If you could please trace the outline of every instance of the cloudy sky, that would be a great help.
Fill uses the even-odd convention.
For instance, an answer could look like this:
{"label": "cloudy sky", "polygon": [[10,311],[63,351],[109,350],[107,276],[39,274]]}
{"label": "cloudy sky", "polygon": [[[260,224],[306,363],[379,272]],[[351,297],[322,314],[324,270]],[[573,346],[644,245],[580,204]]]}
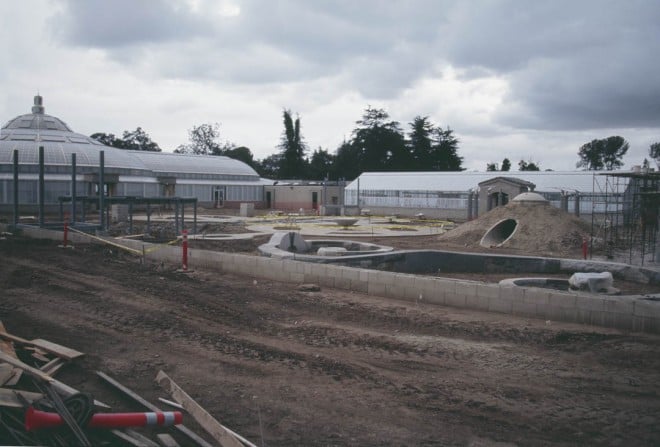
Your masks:
{"label": "cloudy sky", "polygon": [[428,116],[434,124],[453,129],[460,142],[459,152],[467,169],[484,171],[487,163],[509,158],[515,167],[521,159],[539,164],[542,169],[574,170],[580,145],[592,140],[620,134],[631,143],[624,168],[643,162],[651,143],[660,141],[660,4],[657,0],[563,0],[543,1],[515,0],[335,0],[170,0],[24,0],[3,2],[0,37],[4,47],[0,57],[0,120],[5,121],[29,111],[37,90],[44,98],[45,112],[62,118],[74,131],[89,135],[95,132],[120,134],[140,126],[167,152],[188,141],[188,129],[203,123],[219,123],[223,140],[249,147],[258,160],[276,152],[283,128],[281,115],[284,108],[300,115],[304,137],[311,151],[320,147],[333,152],[352,132],[366,107],[384,108],[407,131],[415,115]]}

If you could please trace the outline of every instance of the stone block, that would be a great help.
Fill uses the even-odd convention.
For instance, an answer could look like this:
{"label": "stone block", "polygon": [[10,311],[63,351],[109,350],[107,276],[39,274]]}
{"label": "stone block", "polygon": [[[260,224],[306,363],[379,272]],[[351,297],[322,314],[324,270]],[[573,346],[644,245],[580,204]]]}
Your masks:
{"label": "stone block", "polygon": [[647,317],[660,318],[660,301],[655,301],[640,299],[636,299],[634,303],[634,315],[643,317]]}
{"label": "stone block", "polygon": [[450,293],[445,293],[444,298],[444,304],[447,306],[462,308],[466,308],[466,295],[462,294]]}
{"label": "stone block", "polygon": [[368,289],[368,294],[378,296],[384,296],[386,291],[386,287],[385,285],[378,282],[370,281],[369,280],[367,291]]}
{"label": "stone block", "polygon": [[576,296],[576,305],[578,309],[592,310],[596,311],[600,311],[604,310],[604,301],[602,297],[596,296],[592,296],[581,294]]}
{"label": "stone block", "polygon": [[489,298],[488,310],[494,312],[511,314],[512,310],[512,304],[513,300],[508,297],[502,296],[498,298]]}
{"label": "stone block", "polygon": [[[476,294],[478,297],[489,298],[500,298],[501,287],[499,285],[487,284],[478,284],[476,288]],[[488,301],[486,298],[486,302]]]}
{"label": "stone block", "polygon": [[497,297],[480,296],[478,292],[477,295],[472,296],[470,295],[466,296],[466,308],[471,309],[483,311],[488,311],[489,307],[489,302],[490,298],[499,298]]}
{"label": "stone block", "polygon": [[457,295],[472,296],[477,296],[477,284],[479,283],[474,282],[460,281],[456,281],[455,286],[455,292]]}
{"label": "stone block", "polygon": [[511,311],[512,315],[515,315],[527,317],[538,317],[538,309],[537,309],[539,305],[533,302],[526,302],[522,300],[513,300],[511,304]]}

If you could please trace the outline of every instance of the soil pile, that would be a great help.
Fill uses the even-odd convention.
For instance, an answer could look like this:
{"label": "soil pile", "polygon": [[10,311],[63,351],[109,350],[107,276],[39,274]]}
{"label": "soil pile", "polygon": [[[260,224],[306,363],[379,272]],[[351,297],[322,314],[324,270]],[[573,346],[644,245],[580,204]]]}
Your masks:
{"label": "soil pile", "polygon": [[504,219],[513,219],[517,221],[517,225],[512,237],[500,246],[490,248],[494,250],[513,251],[523,254],[559,257],[580,257],[583,237],[588,237],[590,233],[590,224],[560,209],[547,204],[511,203],[505,206],[495,208],[477,219],[463,224],[439,237],[440,241],[462,246],[473,249],[480,247],[480,241],[490,228]]}

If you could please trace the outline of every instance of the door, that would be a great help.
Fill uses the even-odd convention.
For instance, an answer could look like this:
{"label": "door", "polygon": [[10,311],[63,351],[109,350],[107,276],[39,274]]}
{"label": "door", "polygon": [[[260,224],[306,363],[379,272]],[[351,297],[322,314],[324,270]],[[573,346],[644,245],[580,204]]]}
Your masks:
{"label": "door", "polygon": [[271,209],[272,207],[272,198],[271,191],[267,191],[266,194],[266,209]]}
{"label": "door", "polygon": [[314,210],[318,210],[318,192],[312,192],[312,207]]}
{"label": "door", "polygon": [[213,200],[214,208],[220,208],[224,206],[224,202],[225,192],[224,187],[216,186],[213,191]]}

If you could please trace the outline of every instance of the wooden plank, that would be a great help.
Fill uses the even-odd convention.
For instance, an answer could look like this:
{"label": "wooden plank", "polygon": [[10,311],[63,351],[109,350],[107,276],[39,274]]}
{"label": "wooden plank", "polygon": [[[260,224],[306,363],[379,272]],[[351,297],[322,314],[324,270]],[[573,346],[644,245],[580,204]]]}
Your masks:
{"label": "wooden plank", "polygon": [[180,446],[172,436],[168,434],[157,434],[157,439],[160,445],[160,446],[165,447],[181,447]]}
{"label": "wooden plank", "polygon": [[[0,352],[0,360],[5,362],[20,369],[25,373],[35,378],[51,384],[59,392],[65,396],[69,396],[78,393],[78,391],[55,379],[38,369],[30,366],[17,359],[15,359],[1,351]],[[99,401],[95,400],[95,405],[106,408],[110,408],[109,406]]]}
{"label": "wooden plank", "polygon": [[18,343],[24,345],[38,347],[49,353],[63,358],[69,360],[85,355],[78,351],[63,346],[58,344],[41,339],[29,340],[10,334],[3,330],[0,333],[0,338]]}
{"label": "wooden plank", "polygon": [[158,443],[148,438],[142,434],[133,429],[126,429],[125,432],[130,436],[135,439],[139,440],[145,447],[160,447]]}
{"label": "wooden plank", "polygon": [[39,369],[48,375],[52,376],[67,362],[60,357],[56,357],[49,362],[41,366]]}
{"label": "wooden plank", "polygon": [[178,409],[184,409],[183,406],[175,402],[159,397],[158,400],[163,403],[167,405],[171,406]]}
{"label": "wooden plank", "polygon": [[137,438],[134,434],[138,433],[134,431],[130,433],[115,429],[111,430],[112,434],[123,440],[125,442],[135,447],[153,447],[153,445],[159,447],[159,445],[148,440],[150,442],[144,442],[143,436]]}
{"label": "wooden plank", "polygon": [[[4,370],[0,372],[0,385],[13,386],[17,384],[23,372],[18,368],[10,366],[2,369]],[[14,349],[13,344],[9,341],[4,340],[0,340],[0,350],[13,357],[18,359]],[[5,328],[2,322],[0,320],[0,331],[5,332]]]}
{"label": "wooden plank", "polygon": [[[103,372],[97,370],[96,374],[105,381],[148,409],[155,412],[162,411],[160,408],[152,404],[123,385]],[[183,424],[174,425],[174,428],[182,433],[202,447],[215,447],[213,446]]]}
{"label": "wooden plank", "polygon": [[240,441],[221,424],[214,418],[161,370],[155,379],[158,384],[174,398],[174,400],[181,404],[187,412],[191,414],[196,421],[223,447],[243,447]]}
{"label": "wooden plank", "polygon": [[24,399],[30,403],[31,403],[44,397],[42,394],[38,393],[12,389],[0,388],[0,406],[7,407],[18,408],[22,408],[24,405],[17,395],[20,394]]}
{"label": "wooden plank", "polygon": [[35,339],[31,341],[32,345],[40,348],[47,352],[58,356],[66,360],[72,360],[76,358],[80,357],[84,355],[84,353],[75,350],[52,342],[42,339]]}

